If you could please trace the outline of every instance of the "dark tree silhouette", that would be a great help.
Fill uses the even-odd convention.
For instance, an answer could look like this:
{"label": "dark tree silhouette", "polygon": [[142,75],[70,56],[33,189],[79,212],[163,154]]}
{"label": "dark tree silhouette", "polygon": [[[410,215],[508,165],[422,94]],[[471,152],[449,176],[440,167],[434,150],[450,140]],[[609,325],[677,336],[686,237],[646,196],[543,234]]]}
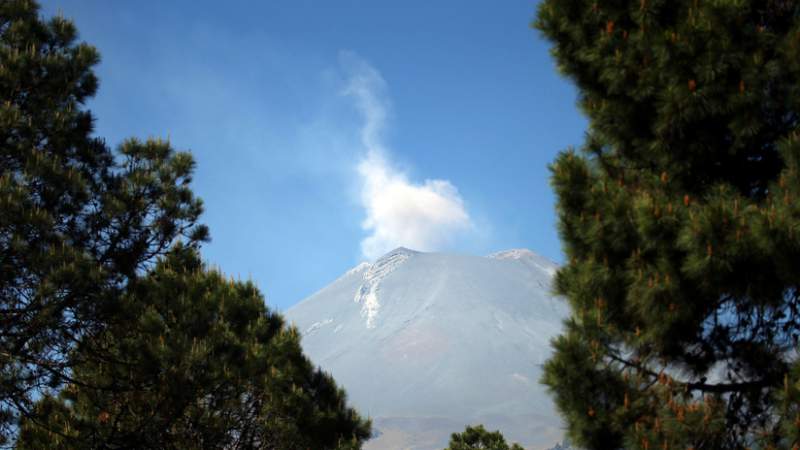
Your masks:
{"label": "dark tree silhouette", "polygon": [[545,367],[545,380],[566,420],[571,440],[587,448],[741,448],[756,445],[795,449],[798,444],[800,297],[800,129],[800,3],[780,0],[749,1],[665,0],[607,1],[543,0],[534,25],[550,40],[559,69],[578,85],[580,106],[591,122],[583,149],[564,151],[552,166],[552,182],[558,198],[559,227],[568,263],[556,274],[556,291],[568,299],[573,311],[563,335],[554,342],[555,354]]}

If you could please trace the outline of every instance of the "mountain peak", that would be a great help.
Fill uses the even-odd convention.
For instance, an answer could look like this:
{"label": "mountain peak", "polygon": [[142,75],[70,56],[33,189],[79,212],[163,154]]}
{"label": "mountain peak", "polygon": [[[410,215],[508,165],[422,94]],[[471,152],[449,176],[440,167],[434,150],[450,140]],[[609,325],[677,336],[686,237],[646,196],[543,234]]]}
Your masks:
{"label": "mountain peak", "polygon": [[537,385],[543,363],[551,353],[550,340],[560,332],[563,320],[568,314],[568,305],[551,293],[552,274],[558,266],[525,248],[496,253],[493,257],[435,252],[420,252],[400,247],[344,276],[287,311],[286,317],[303,331],[302,347],[312,361],[333,375],[347,391],[353,405],[372,418],[380,435],[365,445],[365,449],[378,450],[405,448],[428,450],[445,448],[450,434],[467,423],[481,423],[504,431],[508,438],[534,448],[549,448],[562,437],[562,424],[544,388]]}
{"label": "mountain peak", "polygon": [[392,256],[390,255],[402,254],[410,256],[412,255],[421,253],[421,252],[404,247],[400,246],[388,252],[384,255],[377,259],[380,260],[386,258]]}

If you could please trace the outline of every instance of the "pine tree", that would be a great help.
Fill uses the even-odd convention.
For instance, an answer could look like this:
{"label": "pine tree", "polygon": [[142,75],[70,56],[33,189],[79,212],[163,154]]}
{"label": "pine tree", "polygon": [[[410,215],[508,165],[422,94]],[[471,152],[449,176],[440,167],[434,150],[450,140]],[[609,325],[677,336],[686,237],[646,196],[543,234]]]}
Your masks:
{"label": "pine tree", "polygon": [[608,0],[543,0],[534,25],[551,41],[558,68],[579,87],[579,105],[591,122],[582,151],[564,150],[552,165],[552,181],[558,200],[559,228],[567,260],[555,278],[555,290],[569,301],[572,311],[543,377],[566,421],[569,436],[577,445],[592,449],[625,448],[794,448],[800,446],[800,365],[797,354],[800,331],[800,145],[800,4],[789,0]]}
{"label": "pine tree", "polygon": [[[370,435],[370,424],[345,404],[346,396],[328,375],[315,368],[301,352],[297,329],[285,325],[280,315],[268,311],[258,290],[251,283],[228,280],[221,273],[205,268],[194,249],[178,246],[146,276],[132,283],[121,301],[121,316],[97,338],[109,359],[87,358],[87,363],[76,366],[72,380],[59,395],[40,399],[31,418],[23,422],[18,449],[139,448],[191,449],[218,448],[257,449],[315,449],[356,448]],[[79,347],[74,351],[78,360],[98,346]]]}
{"label": "pine tree", "polygon": [[463,432],[452,434],[447,450],[524,450],[516,443],[509,446],[502,434],[498,431],[491,432],[485,429],[483,425],[467,426]]}
{"label": "pine tree", "polygon": [[0,2],[0,229],[0,444],[14,434],[16,419],[27,414],[33,397],[44,395],[65,384],[72,362],[68,359],[74,345],[102,329],[106,318],[116,306],[113,300],[124,287],[180,237],[190,245],[205,240],[206,228],[196,223],[203,207],[188,188],[194,164],[188,153],[176,153],[167,142],[128,140],[114,154],[100,138],[92,137],[93,117],[82,105],[96,92],[97,80],[91,69],[98,61],[98,53],[89,45],[76,43],[77,29],[65,18],[39,19],[39,6],[32,0],[8,0]]}
{"label": "pine tree", "polygon": [[203,207],[189,187],[195,163],[188,153],[175,152],[167,141],[128,139],[113,153],[101,138],[92,136],[93,117],[84,105],[98,87],[92,68],[99,60],[95,49],[77,42],[76,28],[64,18],[39,19],[39,6],[31,0],[0,1],[0,292],[0,445],[39,449],[130,448],[280,448],[357,449],[369,435],[371,425],[346,405],[346,396],[329,375],[315,368],[302,354],[297,331],[264,307],[264,300],[252,284],[229,281],[201,264],[196,248],[207,238],[207,228],[197,223]]}

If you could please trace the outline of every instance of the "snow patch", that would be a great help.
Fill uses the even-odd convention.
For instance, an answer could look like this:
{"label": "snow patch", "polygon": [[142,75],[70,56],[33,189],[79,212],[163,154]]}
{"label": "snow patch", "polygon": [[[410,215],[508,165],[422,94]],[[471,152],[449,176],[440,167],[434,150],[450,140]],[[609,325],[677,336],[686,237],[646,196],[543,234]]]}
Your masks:
{"label": "snow patch", "polygon": [[516,381],[520,382],[527,385],[531,384],[531,380],[527,377],[518,373],[512,373],[512,378]]}
{"label": "snow patch", "polygon": [[367,270],[371,267],[371,264],[367,262],[361,262],[356,266],[352,268],[345,273],[343,277],[344,277],[356,274],[360,274]]}
{"label": "snow patch", "polygon": [[523,260],[531,264],[545,273],[551,278],[557,273],[557,265],[546,259],[527,249],[511,249],[494,253],[487,256],[489,258],[502,260],[506,259],[513,260]]}
{"label": "snow patch", "polygon": [[527,249],[511,249],[490,254],[488,257],[494,259],[519,259],[535,257],[537,255],[531,251]]}
{"label": "snow patch", "polygon": [[316,322],[309,326],[303,334],[305,336],[306,336],[316,331],[320,328],[333,322],[333,318],[329,318],[320,322]]}
{"label": "snow patch", "polygon": [[536,266],[540,268],[548,274],[551,278],[555,276],[557,269],[553,267],[547,267],[534,263]]}
{"label": "snow patch", "polygon": [[382,281],[392,272],[405,262],[414,252],[403,248],[398,248],[379,259],[364,272],[363,277],[363,281],[356,293],[354,301],[361,304],[361,316],[366,318],[366,328],[374,328],[376,319],[381,306],[379,301],[378,294]]}
{"label": "snow patch", "polygon": [[497,313],[493,313],[493,316],[495,323],[496,328],[500,331],[504,331],[504,327],[503,322],[498,316]]}

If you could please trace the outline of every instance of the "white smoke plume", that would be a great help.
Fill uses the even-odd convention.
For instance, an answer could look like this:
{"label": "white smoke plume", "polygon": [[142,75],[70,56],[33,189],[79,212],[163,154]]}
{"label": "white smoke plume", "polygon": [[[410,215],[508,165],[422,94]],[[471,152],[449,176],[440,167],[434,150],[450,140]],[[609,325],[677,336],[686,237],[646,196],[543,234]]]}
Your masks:
{"label": "white smoke plume", "polygon": [[386,84],[380,73],[367,63],[351,53],[342,54],[342,65],[348,77],[345,94],[354,99],[356,106],[363,118],[361,130],[361,142],[364,148],[364,157],[358,162],[357,170],[361,180],[361,203],[367,216],[361,225],[369,235],[361,241],[361,251],[366,258],[374,259],[397,247],[402,246],[422,251],[435,251],[447,246],[456,237],[473,226],[457,188],[447,180],[436,179],[415,183],[404,173],[391,165],[389,149],[384,145],[382,135],[386,126],[389,104],[386,94]]}

